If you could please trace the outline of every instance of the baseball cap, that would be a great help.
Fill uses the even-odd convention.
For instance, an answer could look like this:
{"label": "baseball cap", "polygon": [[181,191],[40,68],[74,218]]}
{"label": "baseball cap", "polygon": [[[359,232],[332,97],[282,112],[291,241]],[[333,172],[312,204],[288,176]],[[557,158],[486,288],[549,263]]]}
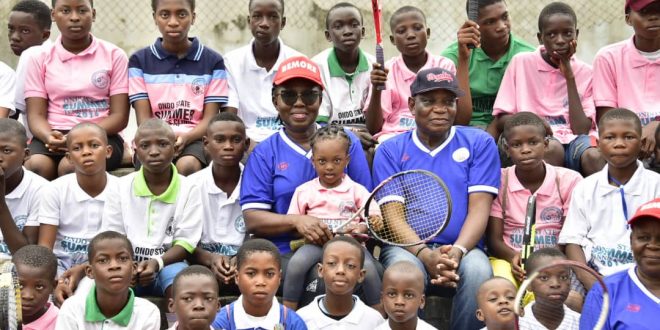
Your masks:
{"label": "baseball cap", "polygon": [[633,223],[642,218],[653,218],[660,221],[660,198],[655,199],[650,201],[646,203],[641,205],[636,211],[634,215],[628,222],[629,225],[633,225]]}
{"label": "baseball cap", "polygon": [[658,0],[626,0],[625,9],[631,8],[632,10],[636,11],[640,11],[645,7],[654,2]]}
{"label": "baseball cap", "polygon": [[304,56],[299,56],[293,57],[287,59],[281,63],[275,75],[274,82],[275,85],[279,85],[291,79],[300,78],[309,80],[319,85],[323,88],[323,84],[320,73],[320,69],[317,64],[313,62],[308,58]]}
{"label": "baseball cap", "polygon": [[447,70],[437,67],[426,69],[418,72],[415,79],[411,85],[411,95],[414,96],[421,93],[441,89],[452,91],[456,96],[461,96],[465,94],[459,89],[457,80],[454,74]]}

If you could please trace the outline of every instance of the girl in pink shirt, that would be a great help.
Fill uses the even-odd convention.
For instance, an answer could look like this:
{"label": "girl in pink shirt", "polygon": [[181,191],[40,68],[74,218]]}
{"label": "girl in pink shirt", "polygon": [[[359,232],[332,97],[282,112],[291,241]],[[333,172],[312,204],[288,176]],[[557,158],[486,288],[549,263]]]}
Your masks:
{"label": "girl in pink shirt", "polygon": [[[340,125],[330,125],[317,130],[311,141],[312,155],[312,161],[318,177],[301,185],[296,189],[292,198],[288,214],[298,214],[314,216],[320,218],[331,231],[350,217],[365,204],[370,194],[365,187],[353,181],[349,176],[345,174],[345,170],[350,160],[349,151],[351,139]],[[297,249],[289,261],[284,278],[283,289],[283,295],[284,305],[293,309],[297,308],[302,297],[304,280],[308,270],[322,260],[322,247],[314,244],[306,244]],[[365,303],[375,308],[380,305],[380,294],[381,282],[373,257],[365,250],[365,262],[364,267],[366,274],[363,286]],[[354,223],[342,228],[342,232],[366,232],[366,227]]]}
{"label": "girl in pink shirt", "polygon": [[74,166],[64,157],[66,150],[66,135],[71,128],[79,123],[89,121],[96,123],[107,132],[113,151],[107,163],[109,171],[120,166],[123,155],[124,145],[122,138],[118,135],[128,124],[128,89],[127,58],[124,52],[116,46],[93,36],[90,32],[96,13],[90,0],[56,0],[53,4],[52,16],[61,34],[51,47],[47,47],[39,54],[33,57],[27,72],[25,84],[25,94],[28,117],[28,125],[34,136],[30,146],[32,157],[24,164],[27,168],[48,179],[53,179],[60,175],[72,172]]}

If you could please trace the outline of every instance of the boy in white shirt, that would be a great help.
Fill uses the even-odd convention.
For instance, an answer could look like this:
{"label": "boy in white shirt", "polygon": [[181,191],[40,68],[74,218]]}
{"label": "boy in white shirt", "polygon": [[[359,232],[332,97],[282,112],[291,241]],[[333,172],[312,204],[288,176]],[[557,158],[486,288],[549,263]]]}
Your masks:
{"label": "boy in white shirt", "polygon": [[325,286],[325,294],[318,296],[309,304],[297,312],[310,329],[356,329],[360,327],[367,329],[372,329],[384,322],[381,314],[376,310],[364,304],[358,297],[353,294],[356,285],[364,280],[365,276],[364,262],[365,252],[362,246],[350,236],[336,236],[324,245],[322,261],[318,269],[319,277],[323,279]]}

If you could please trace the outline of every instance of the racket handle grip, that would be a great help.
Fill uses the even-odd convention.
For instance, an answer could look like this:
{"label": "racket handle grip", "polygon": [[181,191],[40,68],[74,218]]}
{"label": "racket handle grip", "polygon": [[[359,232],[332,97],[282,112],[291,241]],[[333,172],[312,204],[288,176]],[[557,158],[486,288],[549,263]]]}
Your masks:
{"label": "racket handle grip", "polygon": [[[385,66],[384,65],[384,53],[383,49],[381,45],[377,44],[376,47],[376,61],[384,71]],[[376,86],[377,90],[381,90],[379,91],[385,90],[385,84],[381,84]]]}

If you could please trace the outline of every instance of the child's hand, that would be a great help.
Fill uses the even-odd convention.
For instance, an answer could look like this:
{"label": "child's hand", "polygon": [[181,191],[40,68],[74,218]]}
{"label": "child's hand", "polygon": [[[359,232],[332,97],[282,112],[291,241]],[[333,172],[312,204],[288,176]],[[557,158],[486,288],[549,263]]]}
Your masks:
{"label": "child's hand", "polygon": [[465,59],[469,58],[471,51],[468,47],[468,45],[473,45],[476,47],[480,47],[480,35],[479,26],[475,21],[467,20],[460,28],[457,34],[457,39],[459,47],[459,56]]}
{"label": "child's hand", "polygon": [[[656,143],[659,143],[655,139],[655,132],[657,128],[660,123],[659,121],[653,121],[643,127],[642,132],[642,137],[641,142],[642,146],[639,158],[643,160],[643,159],[650,158],[656,148]],[[656,159],[656,163],[660,161],[660,159]]]}
{"label": "child's hand", "polygon": [[304,215],[297,215],[294,220],[294,224],[297,232],[303,236],[308,242],[321,246],[326,242],[330,240],[334,236],[326,224],[315,217]]}
{"label": "child's hand", "polygon": [[49,134],[45,142],[45,146],[51,152],[67,152],[66,145],[66,136],[59,131],[53,130]]}
{"label": "child's hand", "polygon": [[371,82],[373,86],[376,86],[383,85],[386,83],[389,70],[385,68],[382,68],[380,64],[378,63],[374,63],[373,68],[370,75]]}
{"label": "child's hand", "polygon": [[86,264],[80,264],[82,265],[77,265],[70,268],[63,273],[57,281],[57,285],[53,293],[53,299],[55,304],[59,307],[65,300],[73,295],[75,291],[80,280],[85,276],[85,272]]}
{"label": "child's hand", "polygon": [[574,79],[574,74],[570,62],[570,60],[576,52],[577,40],[573,39],[575,40],[570,41],[568,46],[568,50],[564,53],[561,54],[555,51],[550,55],[551,60],[557,65],[558,65],[561,73],[567,79]]}
{"label": "child's hand", "polygon": [[188,143],[188,140],[185,134],[181,134],[176,137],[176,140],[174,145],[175,151],[175,157],[178,157]]}
{"label": "child's hand", "polygon": [[521,253],[516,253],[510,262],[512,267],[512,274],[513,276],[519,283],[523,281],[526,275],[526,273],[521,264]]}
{"label": "child's hand", "polygon": [[216,276],[217,280],[227,285],[231,283],[236,274],[236,258],[229,256],[219,255],[215,255],[212,264],[212,270]]}
{"label": "child's hand", "polygon": [[137,269],[137,281],[140,286],[146,286],[150,284],[154,281],[156,276],[158,272],[158,268],[159,266],[157,261],[153,259],[148,259],[150,260],[145,260],[139,263]]}

